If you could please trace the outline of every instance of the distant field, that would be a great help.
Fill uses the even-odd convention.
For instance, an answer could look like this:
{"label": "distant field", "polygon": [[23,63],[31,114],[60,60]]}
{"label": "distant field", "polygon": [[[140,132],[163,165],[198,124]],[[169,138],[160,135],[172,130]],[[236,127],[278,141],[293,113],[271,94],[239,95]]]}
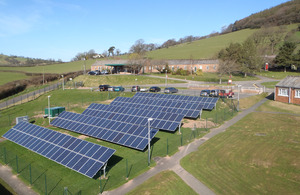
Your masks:
{"label": "distant field", "polygon": [[[97,87],[101,84],[108,84],[112,86],[119,86],[134,85],[155,84],[163,84],[165,83],[165,79],[159,78],[154,78],[145,76],[137,75],[86,75],[82,75],[80,76],[75,78],[74,81],[76,82],[83,81],[85,87]],[[169,85],[171,83],[184,83],[184,81],[180,81],[172,80],[169,79],[168,81]]]}
{"label": "distant field", "polygon": [[172,195],[179,194],[177,195],[187,194],[191,195],[192,194],[197,194],[194,190],[187,185],[181,178],[172,171],[164,171],[152,177],[141,185],[127,194],[128,195],[136,195],[140,194],[155,195],[168,194]]}
{"label": "distant field", "polygon": [[300,136],[299,130],[300,122],[300,117],[279,114],[257,113],[251,113],[234,125],[222,133],[209,140],[198,149],[198,151],[186,156],[181,162],[182,166],[211,189],[217,194],[300,194],[299,181],[300,183],[300,164],[299,166],[300,156],[299,142]]}
{"label": "distant field", "polygon": [[186,43],[171,47],[157,50],[153,51],[147,53],[147,57],[154,59],[206,59],[215,58],[217,53],[223,48],[227,47],[231,43],[236,43],[234,42],[240,43],[246,40],[249,36],[253,34],[256,30],[245,29],[247,30],[243,30],[218,36],[205,39],[196,41],[190,43]]}
{"label": "distant field", "polygon": [[91,65],[97,60],[87,60],[85,61],[80,61],[70,62],[52,65],[43,66],[27,67],[0,67],[0,71],[3,70],[21,71],[25,72],[36,73],[55,73],[59,74],[64,73],[79,71],[84,69],[84,63],[86,63],[86,70],[91,69]]}
{"label": "distant field", "polygon": [[26,74],[21,73],[11,72],[0,72],[0,85],[2,85],[6,83],[14,81],[19,80],[30,78],[31,77],[24,75]]}

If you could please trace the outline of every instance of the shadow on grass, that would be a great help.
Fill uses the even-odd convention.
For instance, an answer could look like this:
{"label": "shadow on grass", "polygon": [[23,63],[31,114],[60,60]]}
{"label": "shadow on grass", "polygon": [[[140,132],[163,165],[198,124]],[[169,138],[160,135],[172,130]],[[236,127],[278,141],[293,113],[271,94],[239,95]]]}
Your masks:
{"label": "shadow on grass", "polygon": [[63,179],[60,179],[49,192],[50,195],[58,185],[62,180]]}
{"label": "shadow on grass", "polygon": [[32,183],[33,184],[40,178],[41,178],[42,175],[46,174],[47,170],[47,169],[39,175]]}

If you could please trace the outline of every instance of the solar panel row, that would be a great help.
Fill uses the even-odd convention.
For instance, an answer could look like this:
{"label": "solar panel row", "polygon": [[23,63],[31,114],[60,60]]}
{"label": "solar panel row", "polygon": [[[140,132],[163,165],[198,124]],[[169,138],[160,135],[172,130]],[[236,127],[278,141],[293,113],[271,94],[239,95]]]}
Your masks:
{"label": "solar panel row", "polygon": [[184,115],[175,114],[171,113],[156,111],[152,111],[133,108],[129,108],[120,106],[116,106],[101,104],[92,103],[82,114],[97,117],[109,119],[117,121],[124,122],[146,126],[148,125],[148,118],[153,118],[153,120],[150,127],[169,131],[174,131],[180,126],[181,122],[184,117]]}
{"label": "solar panel row", "polygon": [[[103,119],[75,113],[65,111],[61,113],[58,117],[51,122],[52,125],[55,126],[72,131],[114,143],[136,149],[140,150],[144,150],[146,148],[148,141],[148,130],[147,126],[143,126],[131,124],[123,122],[116,121],[108,119]],[[152,139],[159,130],[154,129],[150,129],[150,138]]]}
{"label": "solar panel row", "polygon": [[173,101],[165,100],[161,100],[142,98],[133,98],[121,97],[117,97],[110,105],[127,107],[128,108],[135,108],[148,110],[157,111],[158,111],[181,114],[185,116],[186,117],[192,118],[196,118],[201,114],[203,106],[197,103],[190,103]]}
{"label": "solar panel row", "polygon": [[96,174],[115,152],[115,150],[102,146],[95,144],[67,135],[42,127],[25,122],[20,122],[11,129],[4,134],[3,137],[32,151],[37,153],[62,165],[73,170],[91,178]]}
{"label": "solar panel row", "polygon": [[136,93],[133,98],[142,98],[155,99],[168,100],[184,102],[197,103],[199,103],[203,105],[203,109],[210,110],[211,110],[215,107],[216,103],[218,100],[218,98],[208,97],[191,96],[167,94],[148,93],[142,93],[138,92],[140,93]]}

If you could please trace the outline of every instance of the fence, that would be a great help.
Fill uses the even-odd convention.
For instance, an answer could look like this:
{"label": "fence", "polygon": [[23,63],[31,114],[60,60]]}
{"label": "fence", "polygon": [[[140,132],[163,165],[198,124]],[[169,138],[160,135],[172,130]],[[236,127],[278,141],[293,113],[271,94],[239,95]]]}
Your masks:
{"label": "fence", "polygon": [[35,99],[41,95],[41,94],[60,88],[62,85],[63,84],[59,82],[59,83],[54,84],[44,88],[36,90],[32,92],[19,96],[13,98],[5,101],[1,103],[0,104],[0,109],[6,108],[17,105],[17,104],[21,104],[25,102],[31,101]]}

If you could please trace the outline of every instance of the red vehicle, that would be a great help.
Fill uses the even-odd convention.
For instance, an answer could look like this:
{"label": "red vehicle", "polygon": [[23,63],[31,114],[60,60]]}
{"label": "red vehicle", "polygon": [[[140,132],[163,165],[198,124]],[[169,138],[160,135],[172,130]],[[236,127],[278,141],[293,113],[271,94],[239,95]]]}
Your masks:
{"label": "red vehicle", "polygon": [[234,92],[232,90],[226,89],[224,90],[220,90],[219,92],[219,96],[222,98],[226,98],[224,97],[228,98],[232,98],[234,96]]}

